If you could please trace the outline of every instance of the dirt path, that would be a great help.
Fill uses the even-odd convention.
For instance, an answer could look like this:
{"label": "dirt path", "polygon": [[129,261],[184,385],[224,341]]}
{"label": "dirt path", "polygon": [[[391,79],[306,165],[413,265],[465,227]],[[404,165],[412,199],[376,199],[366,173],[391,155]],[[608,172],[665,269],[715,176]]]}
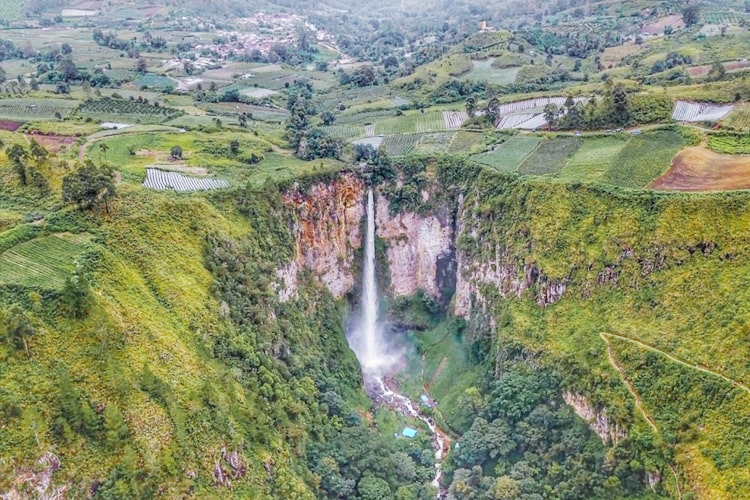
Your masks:
{"label": "dirt path", "polygon": [[682,360],[653,346],[632,338],[616,334],[601,332],[600,336],[606,340],[606,337],[614,337],[634,344],[642,348],[662,355],[668,359],[683,366],[720,378],[732,385],[750,394],[750,388],[742,383],[712,370]]}
{"label": "dirt path", "polygon": [[612,353],[610,343],[607,336],[603,331],[599,334],[606,344],[609,361],[617,371],[622,381],[635,400],[636,406],[644,418],[651,427],[654,432],[658,434],[658,428],[650,415],[646,412],[641,399],[635,389],[625,376],[624,371],[620,365],[616,361]]}

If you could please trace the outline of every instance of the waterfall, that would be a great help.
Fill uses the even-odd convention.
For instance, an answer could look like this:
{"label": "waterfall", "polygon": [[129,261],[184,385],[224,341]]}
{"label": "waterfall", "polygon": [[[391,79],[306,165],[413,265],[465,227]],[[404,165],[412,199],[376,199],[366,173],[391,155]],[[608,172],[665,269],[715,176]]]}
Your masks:
{"label": "waterfall", "polygon": [[439,491],[438,498],[442,497],[440,481],[442,474],[442,462],[450,446],[450,441],[446,434],[439,428],[433,419],[422,414],[419,404],[394,390],[392,377],[398,362],[403,356],[403,351],[398,347],[389,345],[378,321],[379,301],[376,273],[375,236],[375,204],[373,192],[369,189],[367,195],[367,223],[364,253],[360,320],[349,333],[348,341],[361,366],[365,385],[370,396],[377,402],[387,406],[405,416],[421,420],[426,424],[432,435],[436,461],[434,478],[431,484]]}

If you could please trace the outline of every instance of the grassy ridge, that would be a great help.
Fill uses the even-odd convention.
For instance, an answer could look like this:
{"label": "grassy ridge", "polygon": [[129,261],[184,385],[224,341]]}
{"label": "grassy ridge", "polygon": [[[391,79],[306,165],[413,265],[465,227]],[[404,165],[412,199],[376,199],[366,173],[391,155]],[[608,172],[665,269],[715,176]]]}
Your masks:
{"label": "grassy ridge", "polygon": [[[750,276],[747,215],[750,210],[750,198],[745,192],[701,196],[671,195],[575,187],[529,179],[515,178],[484,171],[472,183],[474,193],[464,201],[465,232],[458,241],[468,263],[494,262],[500,254],[502,262],[516,266],[518,282],[524,281],[524,265],[532,266],[546,277],[518,298],[501,297],[495,285],[480,285],[477,289],[493,307],[475,319],[481,322],[493,317],[498,326],[496,334],[474,329],[475,343],[489,347],[498,339],[518,343],[532,352],[543,352],[548,363],[563,373],[568,386],[607,407],[609,415],[639,431],[651,432],[636,410],[633,399],[608,358],[607,345],[599,333],[612,332],[638,341],[748,386],[750,380],[747,364],[750,348],[746,340],[750,297],[743,284]],[[690,482],[687,486],[707,497],[730,498],[746,496],[750,490],[745,462],[750,446],[741,432],[748,417],[746,400],[720,378],[650,368],[637,360],[622,358],[620,344],[614,349],[659,429],[656,438],[675,443],[676,458],[658,458],[661,466],[686,463],[683,470]],[[544,282],[564,283],[562,298],[544,308],[538,305]],[[687,391],[673,385],[675,380],[691,380],[704,389]]]}

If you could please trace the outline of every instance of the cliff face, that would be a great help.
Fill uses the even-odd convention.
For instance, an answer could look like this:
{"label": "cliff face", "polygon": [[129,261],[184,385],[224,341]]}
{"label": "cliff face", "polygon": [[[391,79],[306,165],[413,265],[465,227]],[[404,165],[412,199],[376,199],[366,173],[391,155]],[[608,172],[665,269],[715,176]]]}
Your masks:
{"label": "cliff face", "polygon": [[389,201],[380,194],[377,199],[376,225],[378,237],[387,241],[387,254],[390,270],[390,293],[394,296],[409,296],[421,289],[435,298],[448,296],[452,294],[454,243],[454,232],[448,209],[444,209],[433,215],[422,216],[411,212],[400,213],[394,216],[389,215]]}
{"label": "cliff face", "polygon": [[[323,283],[335,297],[342,297],[355,286],[354,266],[355,251],[361,247],[363,236],[362,232],[366,209],[365,185],[353,175],[344,175],[332,182],[315,184],[305,192],[297,187],[283,194],[283,201],[294,211],[295,260],[276,270],[277,290],[282,303],[296,296],[298,271],[308,270]],[[389,214],[389,201],[379,193],[376,199],[376,231],[379,238],[385,241],[390,274],[390,293],[394,296],[412,295],[420,289],[436,298],[449,298],[455,286],[454,231],[449,211],[444,209],[433,215],[421,215],[411,212],[400,213],[394,216]]]}
{"label": "cliff face", "polygon": [[326,286],[335,297],[340,298],[354,286],[354,250],[361,246],[361,224],[365,211],[363,200],[364,186],[361,180],[350,174],[344,174],[332,182],[315,184],[303,192],[298,186],[282,195],[283,202],[292,209],[295,216],[292,230],[295,238],[295,260],[277,271],[279,299],[284,301],[296,296],[297,272],[307,269]]}

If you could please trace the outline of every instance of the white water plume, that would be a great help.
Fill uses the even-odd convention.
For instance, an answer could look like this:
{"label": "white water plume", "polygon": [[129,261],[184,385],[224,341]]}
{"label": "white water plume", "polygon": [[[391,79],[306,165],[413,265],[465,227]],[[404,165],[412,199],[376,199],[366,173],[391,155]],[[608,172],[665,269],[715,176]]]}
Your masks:
{"label": "white water plume", "polygon": [[378,321],[379,300],[375,266],[375,206],[373,193],[371,188],[368,192],[367,205],[367,220],[366,239],[364,251],[363,280],[363,285],[361,301],[361,315],[358,323],[349,335],[349,342],[359,361],[365,377],[379,377],[385,375],[388,371],[398,360],[398,354],[389,352],[388,346]]}

